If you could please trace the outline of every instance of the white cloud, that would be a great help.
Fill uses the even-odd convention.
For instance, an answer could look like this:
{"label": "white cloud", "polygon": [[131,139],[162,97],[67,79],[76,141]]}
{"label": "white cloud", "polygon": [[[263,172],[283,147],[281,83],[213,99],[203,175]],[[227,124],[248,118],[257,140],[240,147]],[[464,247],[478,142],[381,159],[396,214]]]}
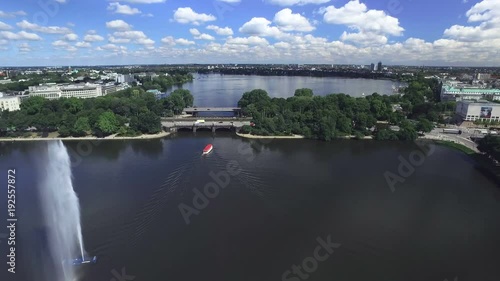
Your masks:
{"label": "white cloud", "polygon": [[91,46],[92,45],[88,42],[79,42],[75,44],[75,47],[82,48],[90,48]]}
{"label": "white cloud", "polygon": [[108,41],[111,43],[120,44],[124,43],[128,43],[132,40],[131,39],[125,38],[117,38],[113,36],[109,36]]}
{"label": "white cloud", "polygon": [[214,40],[216,39],[212,36],[208,34],[203,34],[198,30],[194,28],[192,28],[191,30],[190,28],[190,33],[193,35],[196,40]]}
{"label": "white cloud", "polygon": [[267,3],[283,6],[292,6],[296,5],[301,6],[311,4],[324,4],[330,2],[330,0],[266,0]]}
{"label": "white cloud", "polygon": [[106,23],[106,27],[110,29],[121,30],[128,30],[132,29],[132,26],[124,21],[122,20],[115,20],[107,22]]}
{"label": "white cloud", "polygon": [[279,28],[285,31],[290,31],[309,32],[314,30],[315,28],[309,21],[308,19],[301,15],[297,13],[293,14],[291,9],[286,8],[275,14],[274,21]]}
{"label": "white cloud", "polygon": [[210,25],[206,27],[207,29],[212,30],[216,32],[216,34],[224,36],[229,36],[233,35],[233,31],[230,27],[226,27],[222,28],[214,25]]}
{"label": "white cloud", "polygon": [[67,28],[68,27],[50,26],[41,26],[24,20],[22,21],[17,23],[16,25],[22,29],[27,30],[44,33],[53,34],[63,34],[72,33],[71,29]]}
{"label": "white cloud", "polygon": [[19,44],[18,47],[19,52],[24,53],[31,52],[33,50],[31,46],[27,43],[21,43],[23,44]]}
{"label": "white cloud", "polygon": [[94,34],[88,34],[84,37],[84,41],[87,42],[91,42],[102,41],[105,39],[102,36]]}
{"label": "white cloud", "polygon": [[186,24],[200,25],[201,23],[205,23],[211,21],[215,21],[216,17],[212,15],[201,13],[197,13],[194,11],[189,7],[185,7],[181,8],[178,8],[178,9],[174,11],[174,20],[179,23]]}
{"label": "white cloud", "polygon": [[254,36],[273,37],[277,37],[283,34],[277,27],[270,27],[271,22],[265,18],[259,17],[254,17],[249,21],[244,24],[239,30],[240,32],[245,34]]}
{"label": "white cloud", "polygon": [[0,10],[0,18],[13,18],[19,16],[25,16],[27,15],[26,12],[22,11],[10,12],[5,12]]}
{"label": "white cloud", "polygon": [[227,3],[234,4],[239,3],[242,1],[240,0],[215,0],[217,1]]}
{"label": "white cloud", "polygon": [[65,41],[59,40],[52,42],[52,46],[57,47],[65,47],[69,45],[69,43]]}
{"label": "white cloud", "polygon": [[113,11],[113,13],[118,14],[130,15],[141,14],[141,12],[139,9],[130,7],[131,6],[126,5],[122,5],[117,2],[113,2],[112,4],[111,2],[106,10]]}
{"label": "white cloud", "polygon": [[1,31],[0,33],[0,37],[10,40],[21,40],[38,41],[43,39],[38,35],[34,33],[30,33],[23,31],[17,32],[19,33],[15,33],[8,31]]}
{"label": "white cloud", "polygon": [[142,45],[146,45],[150,46],[155,44],[155,41],[149,38],[142,31],[128,30],[126,31],[118,31],[113,33],[108,39],[111,43],[128,43],[132,42],[136,44]]}
{"label": "white cloud", "polygon": [[104,50],[116,52],[126,52],[127,48],[124,46],[120,46],[113,44],[108,44],[101,46],[95,49],[99,51],[100,51]]}
{"label": "white cloud", "polygon": [[244,45],[268,45],[269,43],[266,39],[261,37],[255,36],[251,36],[249,37],[244,37],[228,38],[226,42],[227,44]]}
{"label": "white cloud", "polygon": [[0,21],[0,30],[8,30],[12,29],[12,26],[9,25],[5,23]]}
{"label": "white cloud", "polygon": [[66,34],[64,37],[65,40],[70,41],[76,41],[78,39],[78,35],[73,33],[69,33],[71,34]]}
{"label": "white cloud", "polygon": [[54,0],[57,2],[61,4],[63,4],[67,3],[67,0]]}
{"label": "white cloud", "polygon": [[174,46],[176,44],[175,41],[174,37],[170,36],[168,36],[163,38],[162,37],[161,42],[164,43],[166,45],[170,46]]}
{"label": "white cloud", "polygon": [[191,35],[196,36],[197,36],[201,35],[200,31],[194,28],[192,28],[188,31],[190,31]]}
{"label": "white cloud", "polygon": [[190,41],[186,39],[182,38],[178,38],[180,39],[176,39],[175,42],[177,44],[185,46],[192,45],[196,44],[195,43],[194,41]]}
{"label": "white cloud", "polygon": [[468,22],[476,22],[480,24],[476,26],[468,26],[454,25],[444,31],[444,37],[451,38],[459,41],[468,42],[480,42],[484,40],[500,39],[500,2],[496,0],[484,0],[474,5],[474,6],[465,13],[468,18]]}
{"label": "white cloud", "polygon": [[359,0],[352,0],[339,9],[332,5],[322,10],[325,13],[323,17],[325,22],[331,24],[339,24],[348,26],[351,29],[358,31],[358,33],[344,33],[341,38],[343,40],[350,41],[361,44],[370,44],[386,42],[387,38],[382,39],[388,35],[397,36],[401,36],[404,30],[399,24],[399,20],[397,18],[387,15],[384,11],[378,10],[369,10],[365,4],[359,2]]}

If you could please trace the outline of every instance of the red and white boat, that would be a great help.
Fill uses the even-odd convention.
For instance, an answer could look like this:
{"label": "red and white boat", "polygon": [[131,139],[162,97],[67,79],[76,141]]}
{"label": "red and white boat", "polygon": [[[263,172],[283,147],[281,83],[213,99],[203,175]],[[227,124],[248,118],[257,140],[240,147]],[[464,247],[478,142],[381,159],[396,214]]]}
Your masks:
{"label": "red and white boat", "polygon": [[208,153],[212,152],[213,148],[213,145],[212,144],[208,144],[203,150],[203,155],[210,154]]}

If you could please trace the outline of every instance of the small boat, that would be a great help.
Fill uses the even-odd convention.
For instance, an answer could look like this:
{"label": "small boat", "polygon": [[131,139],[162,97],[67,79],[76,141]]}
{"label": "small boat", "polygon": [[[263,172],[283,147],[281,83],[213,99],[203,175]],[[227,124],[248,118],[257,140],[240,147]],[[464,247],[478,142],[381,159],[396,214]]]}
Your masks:
{"label": "small boat", "polygon": [[212,152],[213,148],[213,145],[212,144],[208,144],[203,150],[203,155],[210,154],[208,153]]}

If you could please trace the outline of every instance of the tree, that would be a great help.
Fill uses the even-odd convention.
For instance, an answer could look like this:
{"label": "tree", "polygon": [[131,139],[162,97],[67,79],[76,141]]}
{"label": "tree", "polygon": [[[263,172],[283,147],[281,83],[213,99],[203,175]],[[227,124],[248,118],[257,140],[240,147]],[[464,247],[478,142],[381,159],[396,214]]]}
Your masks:
{"label": "tree", "polygon": [[428,120],[424,118],[420,118],[418,121],[416,128],[417,131],[422,132],[426,132],[424,133],[431,132],[434,127],[434,125]]}
{"label": "tree", "polygon": [[99,116],[99,118],[97,123],[97,127],[100,132],[104,135],[109,135],[115,133],[118,129],[119,124],[114,113],[110,111],[108,111],[103,113]]}
{"label": "tree", "polygon": [[78,137],[85,136],[91,131],[91,127],[89,123],[89,118],[85,117],[81,117],[77,119],[74,125],[72,132],[71,132],[73,136]]}
{"label": "tree", "polygon": [[303,88],[301,89],[297,89],[294,94],[295,97],[313,97],[313,95],[314,95],[312,90],[307,88]]}
{"label": "tree", "polygon": [[131,123],[131,128],[140,132],[148,134],[155,134],[161,132],[161,118],[152,112],[149,111],[144,113],[139,114],[139,115],[136,122],[134,118],[134,123]]}
{"label": "tree", "polygon": [[408,141],[413,141],[417,139],[418,135],[415,126],[410,122],[406,120],[405,120],[401,123],[400,127],[400,131],[398,132],[397,133],[399,140]]}
{"label": "tree", "polygon": [[25,100],[21,103],[21,109],[27,111],[25,112],[29,115],[34,115],[40,113],[44,105],[47,100],[45,98],[38,96],[34,96],[36,97],[30,97]]}

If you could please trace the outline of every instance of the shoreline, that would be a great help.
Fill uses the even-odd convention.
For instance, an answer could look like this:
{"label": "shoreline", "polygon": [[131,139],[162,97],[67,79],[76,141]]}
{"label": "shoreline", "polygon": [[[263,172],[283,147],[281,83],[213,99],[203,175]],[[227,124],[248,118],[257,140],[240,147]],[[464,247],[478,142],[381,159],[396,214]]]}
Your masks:
{"label": "shoreline", "polygon": [[91,136],[83,137],[68,137],[64,138],[60,137],[48,137],[44,138],[40,137],[20,138],[0,138],[0,142],[6,142],[29,141],[45,141],[60,140],[64,141],[67,140],[71,141],[92,140],[125,140],[156,139],[165,137],[170,135],[172,132],[163,132],[158,134],[150,135],[142,135],[135,137],[119,137],[115,134],[102,138],[95,137]]}
{"label": "shoreline", "polygon": [[305,139],[305,137],[300,135],[286,136],[261,136],[248,134],[244,134],[236,132],[236,135],[243,138],[254,139]]}

